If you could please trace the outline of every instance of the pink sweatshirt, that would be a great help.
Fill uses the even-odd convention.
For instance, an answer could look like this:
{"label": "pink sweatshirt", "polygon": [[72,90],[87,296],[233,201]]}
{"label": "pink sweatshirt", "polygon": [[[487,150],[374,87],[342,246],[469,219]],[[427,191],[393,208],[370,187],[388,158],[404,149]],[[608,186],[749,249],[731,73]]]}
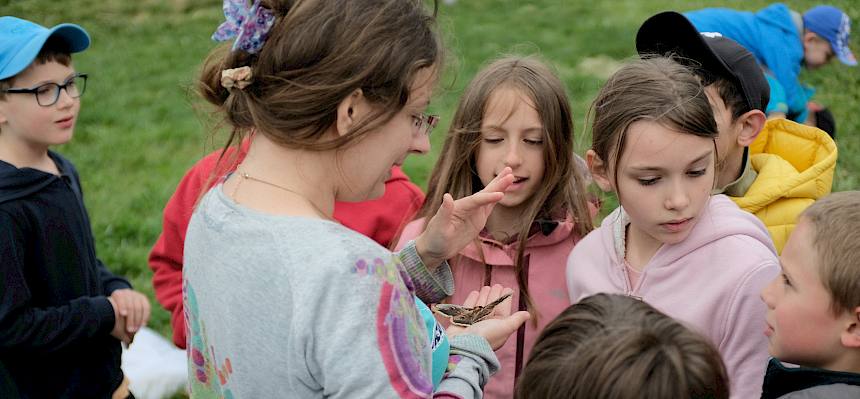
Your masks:
{"label": "pink sweatshirt", "polygon": [[[539,313],[537,327],[530,319],[525,328],[510,336],[502,348],[495,352],[502,367],[484,386],[484,398],[513,398],[515,377],[518,373],[517,365],[524,366],[536,339],[545,326],[560,313],[569,306],[569,299],[564,277],[566,259],[579,238],[573,231],[574,225],[572,219],[558,223],[554,229],[546,235],[539,230],[531,235],[526,244],[524,259],[530,295]],[[485,267],[475,243],[469,245],[460,252],[460,256],[450,261],[454,278],[455,292],[448,302],[461,305],[471,291],[480,289],[484,285],[500,284],[514,289],[512,310],[525,310],[525,304],[520,304],[520,300],[514,265],[516,254],[516,242],[507,245],[482,236],[480,245],[488,267]],[[424,227],[424,219],[419,219],[406,226],[398,244],[398,249],[420,234]]]}
{"label": "pink sweatshirt", "polygon": [[637,285],[631,288],[624,264],[624,231],[629,222],[620,207],[606,217],[600,227],[589,234],[574,248],[567,262],[567,282],[571,302],[575,303],[587,296],[598,293],[619,293],[639,297],[661,311],[683,322],[711,339],[723,357],[730,378],[732,398],[759,398],[768,359],[768,342],[764,335],[766,306],[759,297],[761,289],[776,277],[780,269],[775,248],[765,226],[753,215],[742,210],[724,195],[712,196],[689,236],[679,244],[662,246],[645,266]]}

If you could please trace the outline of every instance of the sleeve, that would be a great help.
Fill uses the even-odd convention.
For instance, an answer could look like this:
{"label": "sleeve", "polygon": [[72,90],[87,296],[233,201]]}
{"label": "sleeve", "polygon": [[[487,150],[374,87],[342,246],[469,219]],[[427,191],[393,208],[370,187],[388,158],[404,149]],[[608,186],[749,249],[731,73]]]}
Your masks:
{"label": "sleeve", "polygon": [[148,263],[153,272],[152,280],[156,299],[172,315],[170,320],[173,333],[173,341],[176,346],[184,349],[186,345],[186,337],[182,289],[182,277],[184,246],[187,228],[196,203],[203,191],[204,187],[214,185],[215,181],[209,178],[215,170],[220,150],[208,155],[191,168],[182,179],[164,209],[162,231],[148,256]]}
{"label": "sleeve", "polygon": [[725,323],[726,336],[718,346],[724,360],[731,385],[731,398],[758,398],[761,394],[762,385],[769,358],[767,337],[763,334],[766,315],[766,306],[760,297],[760,291],[778,275],[780,269],[775,259],[756,266],[734,292]]}
{"label": "sleeve", "polygon": [[793,62],[790,60],[786,60],[782,54],[775,52],[783,50],[778,48],[772,48],[765,55],[767,66],[773,72],[783,89],[785,98],[788,108],[789,114],[799,114],[804,112],[808,99],[807,91],[802,86],[799,80],[800,69],[801,67],[800,60]]}
{"label": "sleeve", "polygon": [[0,353],[16,352],[23,353],[42,353],[55,351],[89,338],[110,332],[114,324],[114,310],[105,296],[76,298],[61,306],[51,307],[36,307],[31,304],[31,292],[24,275],[24,263],[25,233],[12,215],[5,212],[0,212],[0,239],[0,286],[4,287],[0,293]]}
{"label": "sleeve", "polygon": [[444,299],[454,294],[454,284],[453,277],[450,266],[446,260],[431,272],[422,261],[416,250],[414,240],[406,243],[404,247],[397,253],[414,285],[416,296],[426,303],[439,303]]}
{"label": "sleeve", "polygon": [[96,262],[101,283],[104,295],[108,296],[113,292],[120,289],[131,289],[132,285],[125,279],[114,274],[108,270],[101,260],[96,259]]}
{"label": "sleeve", "polygon": [[566,268],[565,272],[566,284],[568,290],[569,300],[572,305],[580,301],[582,293],[579,285],[577,284],[578,280],[573,277],[579,273],[576,269],[577,263],[574,259],[580,258],[576,254],[578,249],[584,244],[581,241],[575,245],[571,252],[568,256]]}
{"label": "sleeve", "polygon": [[[427,333],[414,302],[414,297],[401,277],[404,272],[397,256],[390,256],[386,259],[358,260],[350,272],[328,273],[320,274],[320,280],[309,285],[325,284],[326,289],[313,289],[307,286],[315,308],[298,311],[299,318],[294,320],[295,332],[303,337],[293,340],[301,345],[292,351],[303,356],[308,373],[306,382],[320,383],[324,395],[331,398],[378,397],[427,398],[433,393],[431,374],[431,352]],[[439,387],[453,397],[470,398],[482,390],[481,383],[486,381],[497,360],[484,339],[482,348],[480,338],[455,338],[452,342],[452,354],[456,350],[462,351],[465,363],[443,379]]]}
{"label": "sleeve", "polygon": [[788,115],[788,105],[784,88],[772,74],[766,73],[765,75],[770,88],[770,98],[766,110],[766,114],[770,115],[772,113],[776,112]]}
{"label": "sleeve", "polygon": [[449,360],[449,368],[433,398],[463,398],[468,397],[481,398],[483,394],[482,389],[491,376],[500,368],[499,362],[486,339],[476,335],[466,334],[452,337],[450,341],[451,349]]}

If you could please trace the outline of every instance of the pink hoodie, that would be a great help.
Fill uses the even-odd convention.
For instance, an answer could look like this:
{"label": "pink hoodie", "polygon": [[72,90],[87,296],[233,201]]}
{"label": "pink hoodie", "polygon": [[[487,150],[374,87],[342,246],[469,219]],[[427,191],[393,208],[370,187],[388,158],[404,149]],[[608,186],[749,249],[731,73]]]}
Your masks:
{"label": "pink hoodie", "polygon": [[624,264],[624,231],[628,222],[620,207],[606,217],[600,227],[589,234],[574,248],[567,262],[567,283],[572,304],[595,293],[619,293],[639,297],[661,311],[683,322],[711,339],[723,357],[730,380],[732,398],[757,398],[761,396],[761,388],[768,360],[768,341],[764,335],[766,306],[759,297],[760,291],[781,271],[773,243],[764,225],[753,215],[742,210],[724,194],[712,197],[690,234],[683,242],[673,245],[663,245],[646,265],[636,287],[630,287]]}
{"label": "pink hoodie", "polygon": [[[502,367],[484,387],[484,398],[513,398],[517,362],[523,367],[538,335],[548,323],[569,306],[569,297],[564,277],[566,259],[580,237],[573,233],[574,224],[572,220],[561,221],[547,236],[540,231],[532,234],[526,244],[524,259],[530,295],[539,313],[537,328],[530,319],[526,324],[526,328],[511,336],[502,348],[495,352]],[[520,304],[520,300],[514,265],[516,254],[516,242],[507,245],[481,236],[481,248],[488,267],[484,266],[477,246],[473,243],[464,248],[451,263],[455,286],[455,294],[449,299],[449,303],[462,304],[470,291],[479,289],[486,284],[485,277],[489,276],[489,285],[498,284],[514,288],[512,311],[518,308],[525,311],[525,304]],[[398,248],[415,238],[424,230],[424,219],[417,219],[406,226],[398,244]]]}

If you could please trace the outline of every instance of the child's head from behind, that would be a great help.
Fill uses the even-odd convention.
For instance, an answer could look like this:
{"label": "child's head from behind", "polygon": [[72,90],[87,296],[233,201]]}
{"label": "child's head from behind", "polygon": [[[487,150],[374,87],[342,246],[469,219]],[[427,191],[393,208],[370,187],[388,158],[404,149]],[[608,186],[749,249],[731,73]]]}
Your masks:
{"label": "child's head from behind", "polygon": [[14,136],[15,140],[33,145],[44,146],[63,144],[71,139],[80,105],[79,97],[84,93],[86,78],[76,74],[72,64],[71,53],[82,51],[89,46],[89,37],[83,29],[75,25],[62,24],[49,29],[28,21],[12,17],[1,17],[0,22],[0,32],[4,37],[4,42],[0,47],[0,122],[0,134]]}
{"label": "child's head from behind", "polygon": [[611,294],[598,294],[586,298],[566,309],[543,330],[534,347],[517,385],[517,398],[611,398],[615,399],[640,398],[728,398],[729,384],[724,365],[717,350],[703,337],[645,303],[630,297]]}
{"label": "child's head from behind", "polygon": [[767,331],[771,355],[781,360],[806,366],[845,371],[860,372],[860,265],[856,262],[860,253],[860,191],[834,193],[814,203],[803,212],[781,255],[782,274],[763,290],[762,298],[768,306]]}
{"label": "child's head from behind", "polygon": [[822,5],[811,8],[802,15],[804,29],[801,40],[804,51],[804,65],[810,69],[815,69],[825,65],[836,56],[845,65],[853,66],[857,64],[856,59],[848,46],[850,30],[850,18],[838,8],[831,6]]}
{"label": "child's head from behind", "polygon": [[[259,47],[250,52],[244,50],[246,42],[236,41],[239,49],[229,52],[227,46],[216,49],[206,62],[199,85],[202,96],[224,112],[226,121],[234,130],[230,142],[253,130],[280,146],[313,151],[338,150],[338,165],[344,190],[338,190],[338,200],[359,201],[382,196],[385,176],[393,165],[401,164],[409,152],[425,152],[429,150],[427,119],[424,114],[441,64],[443,47],[434,29],[435,20],[418,0],[364,0],[344,2],[333,0],[310,1],[262,0],[261,5],[270,15],[271,29],[260,28],[267,36]],[[238,82],[224,81],[224,72],[245,68],[251,74],[237,74]]]}
{"label": "child's head from behind", "polygon": [[593,134],[592,149],[585,155],[594,180],[602,190],[615,192],[630,218],[630,234],[646,240],[674,244],[686,238],[706,204],[714,184],[715,149],[714,144],[717,128],[708,99],[698,78],[685,67],[668,58],[657,57],[632,61],[614,74],[602,88],[592,105],[593,119]]}

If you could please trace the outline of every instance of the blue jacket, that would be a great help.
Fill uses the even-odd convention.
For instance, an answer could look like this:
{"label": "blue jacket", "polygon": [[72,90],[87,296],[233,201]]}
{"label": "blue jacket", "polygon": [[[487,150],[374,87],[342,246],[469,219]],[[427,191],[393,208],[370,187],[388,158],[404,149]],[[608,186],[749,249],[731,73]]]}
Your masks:
{"label": "blue jacket", "polygon": [[798,79],[804,55],[804,51],[801,40],[801,32],[798,31],[787,6],[778,2],[754,13],[723,8],[712,8],[686,13],[685,15],[700,32],[719,32],[723,35],[736,41],[754,54],[758,61],[772,71],[774,75],[785,91],[789,110],[788,114],[798,120],[798,116],[805,113],[809,94],[801,85]]}

